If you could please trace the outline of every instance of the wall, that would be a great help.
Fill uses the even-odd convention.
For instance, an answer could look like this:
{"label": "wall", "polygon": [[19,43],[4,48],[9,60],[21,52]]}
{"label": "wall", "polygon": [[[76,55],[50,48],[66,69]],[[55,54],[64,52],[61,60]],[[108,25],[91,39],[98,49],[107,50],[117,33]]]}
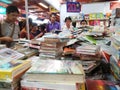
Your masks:
{"label": "wall", "polygon": [[[111,12],[110,7],[110,2],[103,2],[99,3],[95,3],[87,4],[82,4],[81,11],[81,12],[85,14],[94,13],[101,12],[105,14],[107,12]],[[78,14],[80,13],[67,13],[66,8],[66,4],[62,4],[64,5],[61,5],[60,12],[60,17],[61,27],[64,23],[64,21],[65,17],[70,16],[80,15]]]}
{"label": "wall", "polygon": [[99,3],[95,3],[87,4],[83,4],[82,7],[81,12],[85,14],[92,13],[101,12],[105,14],[107,12],[111,12],[110,7],[110,2],[103,2]]}

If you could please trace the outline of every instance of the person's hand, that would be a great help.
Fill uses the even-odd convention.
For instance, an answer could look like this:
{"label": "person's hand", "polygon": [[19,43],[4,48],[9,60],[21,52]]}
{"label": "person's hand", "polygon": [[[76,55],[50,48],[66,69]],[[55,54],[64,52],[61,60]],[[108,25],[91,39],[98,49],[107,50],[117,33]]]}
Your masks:
{"label": "person's hand", "polygon": [[14,40],[10,37],[2,37],[2,41],[11,42]]}

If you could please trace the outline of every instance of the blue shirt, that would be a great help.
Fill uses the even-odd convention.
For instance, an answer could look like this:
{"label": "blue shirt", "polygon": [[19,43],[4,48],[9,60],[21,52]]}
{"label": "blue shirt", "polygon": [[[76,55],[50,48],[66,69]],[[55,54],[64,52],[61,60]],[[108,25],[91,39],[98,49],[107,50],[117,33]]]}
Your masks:
{"label": "blue shirt", "polygon": [[60,30],[60,23],[59,22],[55,22],[53,23],[48,23],[47,28],[47,32],[51,32],[53,30],[57,30],[55,29]]}

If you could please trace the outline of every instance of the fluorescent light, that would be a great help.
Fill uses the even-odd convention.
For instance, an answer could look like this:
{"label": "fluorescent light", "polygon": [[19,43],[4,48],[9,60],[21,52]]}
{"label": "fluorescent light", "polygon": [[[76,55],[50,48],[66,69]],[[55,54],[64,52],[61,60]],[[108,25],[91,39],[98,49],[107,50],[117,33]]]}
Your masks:
{"label": "fluorescent light", "polygon": [[44,7],[44,8],[48,8],[48,6],[44,5],[46,4],[40,3],[38,4]]}

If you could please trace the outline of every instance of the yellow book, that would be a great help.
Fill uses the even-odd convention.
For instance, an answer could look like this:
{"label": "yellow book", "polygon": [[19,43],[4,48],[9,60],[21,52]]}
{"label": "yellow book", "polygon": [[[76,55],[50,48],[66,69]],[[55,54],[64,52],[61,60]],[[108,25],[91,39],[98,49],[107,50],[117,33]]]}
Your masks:
{"label": "yellow book", "polygon": [[31,61],[27,60],[13,60],[6,63],[2,64],[1,63],[0,70],[0,80],[12,80],[16,77],[20,75],[22,75],[20,74],[24,72],[31,67]]}

